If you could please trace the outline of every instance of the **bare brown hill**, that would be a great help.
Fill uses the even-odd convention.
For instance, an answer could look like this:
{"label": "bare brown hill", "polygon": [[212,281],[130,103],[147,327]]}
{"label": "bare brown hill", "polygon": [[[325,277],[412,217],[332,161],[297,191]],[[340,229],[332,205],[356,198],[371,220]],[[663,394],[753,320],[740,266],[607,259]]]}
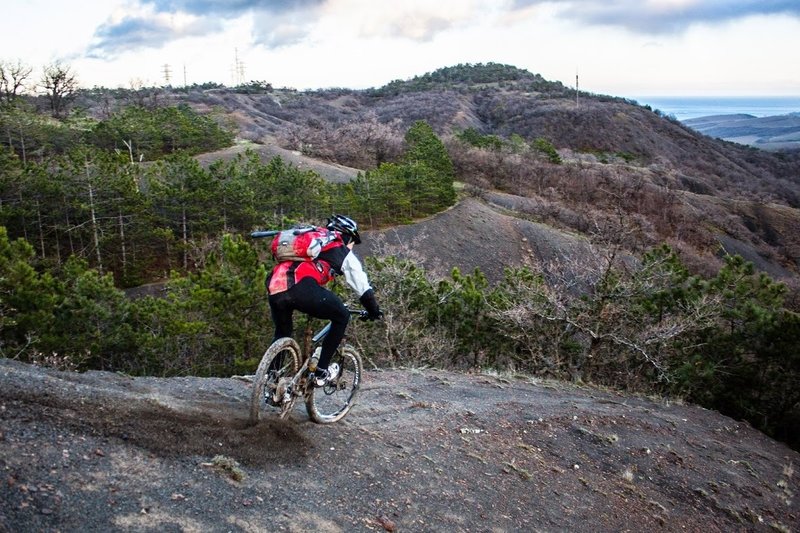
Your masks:
{"label": "bare brown hill", "polygon": [[299,406],[286,421],[269,420],[247,427],[249,383],[235,378],[135,378],[103,372],[65,373],[1,359],[0,368],[0,531],[330,531],[796,531],[800,526],[797,467],[800,455],[744,424],[701,408],[514,376],[466,375],[430,370],[369,371],[356,406],[343,422],[326,427],[312,424]]}
{"label": "bare brown hill", "polygon": [[509,211],[474,198],[466,198],[451,209],[425,220],[379,232],[368,232],[366,255],[393,255],[410,259],[421,259],[424,268],[441,276],[446,276],[452,268],[458,267],[463,273],[470,273],[477,268],[492,281],[501,281],[505,267],[534,266],[547,274],[553,265],[568,260],[579,260],[589,252],[588,242],[581,237],[558,231],[546,225],[526,220],[515,216]]}

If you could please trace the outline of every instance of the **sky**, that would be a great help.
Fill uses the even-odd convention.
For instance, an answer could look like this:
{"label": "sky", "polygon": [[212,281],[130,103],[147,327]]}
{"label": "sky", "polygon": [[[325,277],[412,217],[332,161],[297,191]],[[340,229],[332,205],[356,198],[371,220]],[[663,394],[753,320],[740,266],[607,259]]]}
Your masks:
{"label": "sky", "polygon": [[411,78],[447,66],[493,62],[516,66],[574,88],[577,78],[581,91],[633,98],[648,95],[706,95],[800,96],[800,0],[226,0],[10,0],[4,3],[0,29],[0,62],[26,64],[34,69],[33,78],[40,79],[42,67],[58,62],[69,67],[83,87],[134,87],[172,85],[214,82],[230,86],[254,80],[302,90],[339,87],[362,89]]}

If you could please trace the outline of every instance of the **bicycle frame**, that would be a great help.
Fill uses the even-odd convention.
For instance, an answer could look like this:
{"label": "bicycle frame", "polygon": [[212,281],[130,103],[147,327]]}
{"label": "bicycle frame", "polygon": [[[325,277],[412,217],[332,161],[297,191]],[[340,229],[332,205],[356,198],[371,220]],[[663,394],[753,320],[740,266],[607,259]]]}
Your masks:
{"label": "bicycle frame", "polygon": [[[310,334],[310,323],[306,329],[306,342],[303,347],[304,351],[303,355],[307,360],[313,352],[313,348],[318,344],[326,337],[330,330],[332,325],[330,321],[328,323],[313,335],[310,338],[310,343],[307,342]],[[357,310],[347,308],[351,316],[358,316],[364,318],[367,316],[367,312],[361,309]],[[343,337],[342,344],[346,341]]]}
{"label": "bicycle frame", "polygon": [[[295,398],[308,395],[314,387],[309,387],[310,380],[306,378],[308,372],[308,368],[314,348],[325,338],[330,331],[332,324],[333,323],[329,322],[311,337],[311,343],[303,346],[303,361],[298,371],[289,380],[283,379],[278,383],[278,393],[283,399],[283,406],[282,411],[290,409],[293,405]],[[348,309],[351,316],[355,316],[366,317],[366,311]],[[306,328],[307,332],[306,337],[310,334],[310,322]],[[341,344],[344,344],[344,338]]]}

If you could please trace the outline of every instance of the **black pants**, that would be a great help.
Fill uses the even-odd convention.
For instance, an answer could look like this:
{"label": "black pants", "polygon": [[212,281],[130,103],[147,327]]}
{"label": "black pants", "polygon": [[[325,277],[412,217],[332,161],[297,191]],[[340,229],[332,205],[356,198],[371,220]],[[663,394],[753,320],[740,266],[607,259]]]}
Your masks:
{"label": "black pants", "polygon": [[274,340],[284,337],[291,337],[293,333],[293,312],[296,310],[316,318],[331,321],[331,329],[323,341],[318,368],[326,369],[334,353],[343,339],[350,317],[350,313],[338,296],[332,292],[320,286],[311,278],[305,278],[286,291],[269,296],[269,302],[273,321],[275,325],[275,331]]}

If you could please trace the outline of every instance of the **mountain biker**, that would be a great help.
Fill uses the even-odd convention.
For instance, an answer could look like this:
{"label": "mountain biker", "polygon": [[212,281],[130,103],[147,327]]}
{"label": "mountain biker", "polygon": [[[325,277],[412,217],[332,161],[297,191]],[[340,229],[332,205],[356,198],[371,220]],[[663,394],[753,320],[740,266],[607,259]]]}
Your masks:
{"label": "mountain biker", "polygon": [[268,279],[269,304],[275,328],[274,340],[284,337],[291,337],[293,332],[293,312],[297,310],[313,317],[331,321],[331,329],[323,341],[315,374],[315,385],[323,386],[332,379],[336,378],[339,371],[338,365],[329,363],[342,340],[350,318],[350,313],[340,298],[328,289],[322,288],[337,275],[344,275],[348,284],[359,297],[359,301],[367,312],[366,319],[377,320],[383,316],[362,264],[352,251],[353,246],[361,242],[356,222],[345,215],[335,215],[328,219],[325,229],[333,233],[334,239],[323,247],[315,260],[279,262],[274,268]]}

